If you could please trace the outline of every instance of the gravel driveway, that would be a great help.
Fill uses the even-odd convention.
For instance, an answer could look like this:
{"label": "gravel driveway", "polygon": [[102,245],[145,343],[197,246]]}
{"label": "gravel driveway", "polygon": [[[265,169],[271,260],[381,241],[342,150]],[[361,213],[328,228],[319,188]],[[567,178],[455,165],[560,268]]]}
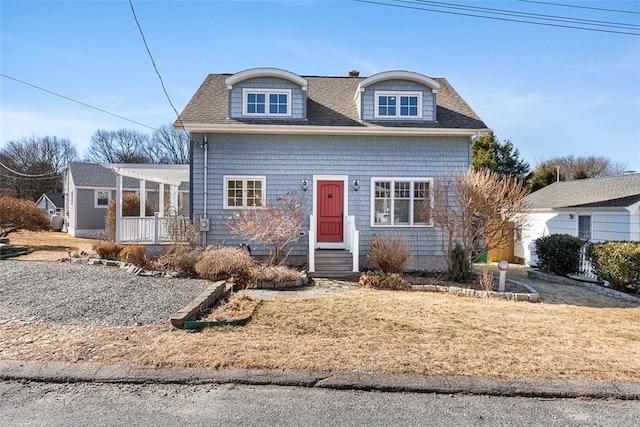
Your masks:
{"label": "gravel driveway", "polygon": [[125,326],[167,324],[170,316],[190,302],[209,286],[210,282],[203,280],[157,278],[136,276],[116,267],[112,267],[53,262],[23,261],[1,260],[0,265],[0,319],[32,318],[51,322],[75,324],[86,324],[112,326]]}

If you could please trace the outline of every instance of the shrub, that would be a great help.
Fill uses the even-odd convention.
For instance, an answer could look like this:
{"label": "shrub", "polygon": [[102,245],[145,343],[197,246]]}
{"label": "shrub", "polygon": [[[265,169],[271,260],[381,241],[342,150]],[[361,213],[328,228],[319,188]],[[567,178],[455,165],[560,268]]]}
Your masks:
{"label": "shrub", "polygon": [[[138,217],[140,213],[140,197],[133,193],[126,193],[122,195],[122,216],[129,217]],[[114,198],[109,204],[105,216],[105,228],[111,237],[115,236],[116,216],[116,201]],[[145,216],[153,216],[153,208],[147,199],[145,206]]]}
{"label": "shrub", "polygon": [[200,277],[211,280],[219,280],[234,276],[241,278],[246,278],[249,274],[250,270],[254,263],[250,255],[247,251],[241,249],[229,247],[221,247],[221,248],[205,251],[201,258],[195,265],[195,270]]}
{"label": "shrub", "polygon": [[261,264],[251,268],[250,273],[251,278],[257,281],[263,281],[286,282],[295,281],[301,277],[300,272],[287,266],[270,266]]}
{"label": "shrub", "polygon": [[118,260],[120,252],[124,249],[124,245],[120,245],[113,243],[103,243],[96,247],[95,250],[99,258],[111,260]]}
{"label": "shrub", "polygon": [[460,243],[456,243],[453,248],[450,255],[450,279],[459,283],[464,283],[469,281],[473,275],[470,261],[464,248]]}
{"label": "shrub", "polygon": [[50,219],[45,211],[37,206],[33,201],[6,196],[0,196],[0,237],[8,236],[11,232],[16,232],[20,230],[41,231],[47,231],[51,229]]}
{"label": "shrub", "polygon": [[406,239],[402,236],[375,235],[369,240],[368,255],[368,260],[374,270],[378,272],[387,273],[401,273],[405,271],[412,258],[412,254],[408,246]]}
{"label": "shrub", "polygon": [[411,285],[403,278],[401,274],[395,273],[387,273],[376,271],[368,271],[361,275],[359,280],[359,284],[364,287],[389,290],[409,290]]}
{"label": "shrub", "polygon": [[118,260],[129,263],[141,268],[145,268],[148,264],[148,260],[146,256],[146,251],[144,246],[140,245],[127,245],[118,253]]}
{"label": "shrub", "polygon": [[640,242],[603,242],[591,244],[587,250],[587,255],[591,260],[593,265],[597,271],[598,277],[609,282],[612,288],[622,290],[629,286],[633,287],[640,292]]}
{"label": "shrub", "polygon": [[158,258],[157,262],[161,264],[164,269],[183,273],[189,277],[195,277],[198,275],[195,269],[195,265],[200,261],[203,255],[203,251],[198,248],[194,248],[190,246],[181,246],[175,245],[168,251],[163,254]]}
{"label": "shrub", "polygon": [[585,242],[577,237],[566,234],[553,234],[551,235],[542,237],[535,240],[538,262],[538,267],[543,271],[552,273],[561,276],[566,276],[579,271],[580,259],[580,249]]}

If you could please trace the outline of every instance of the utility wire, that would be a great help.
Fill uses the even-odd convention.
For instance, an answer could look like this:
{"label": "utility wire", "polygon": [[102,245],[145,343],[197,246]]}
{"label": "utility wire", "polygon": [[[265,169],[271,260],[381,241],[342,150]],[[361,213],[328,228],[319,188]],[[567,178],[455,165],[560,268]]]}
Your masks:
{"label": "utility wire", "polygon": [[550,2],[539,1],[529,0],[517,0],[521,2],[532,3],[543,4],[555,6],[565,7],[583,9],[595,10],[611,12],[619,13],[634,14],[640,15],[640,12],[625,10],[601,8],[574,5],[558,3]]}
{"label": "utility wire", "polygon": [[[1,162],[0,161],[0,165],[8,171],[20,176],[26,177],[33,178],[43,177],[51,175],[57,175],[57,172],[54,171],[46,173],[40,174],[33,174],[33,175],[21,173],[10,168]],[[47,178],[50,179],[52,178]]]}
{"label": "utility wire", "polygon": [[640,29],[640,25],[636,24],[631,24],[616,22],[576,18],[554,15],[533,13],[483,7],[462,5],[442,2],[421,0],[395,0],[401,2],[426,4],[432,6],[451,9],[455,9],[473,11],[492,14],[527,18],[550,21],[572,23],[596,26],[631,29]]}
{"label": "utility wire", "polygon": [[405,9],[426,11],[454,15],[464,16],[487,19],[509,22],[524,23],[534,25],[572,29],[618,34],[640,36],[640,32],[636,33],[592,28],[548,23],[506,18],[497,17],[450,11],[413,6],[385,3],[381,1],[367,0],[354,0],[358,2],[373,4],[384,6],[401,8]]}
{"label": "utility wire", "polygon": [[22,176],[9,175],[1,173],[0,172],[0,176],[7,178],[36,181],[39,180],[49,180],[56,179],[60,177],[59,175],[48,177],[39,177],[36,175],[32,176],[20,177]]}
{"label": "utility wire", "polygon": [[140,24],[138,20],[132,0],[129,0],[129,2],[132,14],[143,41],[144,45],[152,64],[155,71],[158,77],[164,93],[169,103],[176,115],[177,119],[180,123],[184,131],[184,124],[181,119],[179,114],[170,97],[165,86],[163,79],[157,67],[154,59],[147,42],[144,33]]}
{"label": "utility wire", "polygon": [[65,99],[81,105],[85,106],[101,112],[130,122],[156,131],[157,129],[153,127],[122,116],[80,101],[38,86],[10,76],[2,73],[0,73],[0,76],[13,80],[20,83],[37,89],[48,93]]}

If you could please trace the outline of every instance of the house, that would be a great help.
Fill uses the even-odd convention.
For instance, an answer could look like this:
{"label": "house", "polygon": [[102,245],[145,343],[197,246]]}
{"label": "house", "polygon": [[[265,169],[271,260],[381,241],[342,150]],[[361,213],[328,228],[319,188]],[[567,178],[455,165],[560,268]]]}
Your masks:
{"label": "house", "polygon": [[[145,200],[149,201],[155,210],[164,213],[170,206],[174,213],[188,215],[188,165],[146,165],[102,164],[75,162],[70,162],[64,174],[65,220],[68,233],[76,237],[91,238],[105,237],[105,216],[109,203],[117,196],[119,188],[121,193],[133,192],[140,195],[142,187]],[[121,235],[118,243],[130,241],[143,243],[151,239],[148,234],[144,236],[140,235],[128,237]],[[170,191],[174,196],[165,197],[165,191],[160,192],[159,188],[166,183],[175,185],[176,191]],[[167,177],[178,172],[182,178],[167,181]],[[164,198],[171,201],[165,210]]]}
{"label": "house", "polygon": [[64,217],[64,198],[62,194],[47,193],[43,193],[36,202],[36,205],[45,211],[50,216],[58,215]]}
{"label": "house", "polygon": [[514,249],[515,255],[523,259],[530,265],[537,265],[534,241],[540,237],[552,234],[569,234],[591,242],[614,241],[640,241],[640,173],[615,176],[556,182],[528,195],[526,199],[531,209],[528,214],[529,221]]}
{"label": "house", "polygon": [[[291,190],[303,197],[308,216],[303,236],[291,253],[291,262],[307,262],[310,273],[325,274],[329,264],[343,264],[343,272],[356,271],[366,260],[369,239],[375,234],[401,235],[406,237],[414,253],[414,268],[442,268],[444,260],[441,231],[419,215],[417,207],[431,196],[430,190],[443,175],[468,170],[471,162],[471,147],[475,139],[488,131],[487,126],[444,78],[433,78],[411,71],[387,71],[364,78],[354,71],[343,77],[302,76],[277,68],[254,68],[231,74],[208,74],[173,126],[189,131],[192,141],[192,153],[190,185],[192,216],[202,231],[202,242],[208,245],[245,243],[229,231],[224,221],[243,205],[254,209]],[[260,254],[259,247],[253,244],[254,254]]]}

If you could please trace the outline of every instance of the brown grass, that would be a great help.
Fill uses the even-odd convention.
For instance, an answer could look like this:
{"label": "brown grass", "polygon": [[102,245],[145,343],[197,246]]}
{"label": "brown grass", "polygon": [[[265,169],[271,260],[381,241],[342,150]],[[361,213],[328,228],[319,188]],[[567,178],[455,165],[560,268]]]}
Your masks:
{"label": "brown grass", "polygon": [[228,299],[218,306],[214,308],[211,312],[199,319],[205,321],[232,320],[244,319],[250,316],[254,311],[260,301],[247,295],[234,293]]}
{"label": "brown grass", "polygon": [[44,261],[52,261],[69,256],[67,250],[70,249],[72,256],[79,256],[83,252],[89,254],[95,254],[94,248],[100,243],[96,240],[90,239],[76,238],[66,233],[49,231],[45,232],[39,232],[22,231],[9,234],[10,244],[15,245],[30,246],[35,252],[13,259],[25,260]]}
{"label": "brown grass", "polygon": [[336,296],[309,300],[279,300],[262,302],[248,326],[209,328],[197,334],[176,330],[168,326],[146,327],[108,327],[64,325],[17,320],[0,320],[0,359],[83,361],[168,366],[306,369],[321,371],[356,371],[398,373],[476,375],[495,377],[579,378],[640,381],[640,306],[599,296],[580,297],[589,291],[571,287],[564,301],[552,298],[538,304],[457,296],[449,294],[361,289]]}

